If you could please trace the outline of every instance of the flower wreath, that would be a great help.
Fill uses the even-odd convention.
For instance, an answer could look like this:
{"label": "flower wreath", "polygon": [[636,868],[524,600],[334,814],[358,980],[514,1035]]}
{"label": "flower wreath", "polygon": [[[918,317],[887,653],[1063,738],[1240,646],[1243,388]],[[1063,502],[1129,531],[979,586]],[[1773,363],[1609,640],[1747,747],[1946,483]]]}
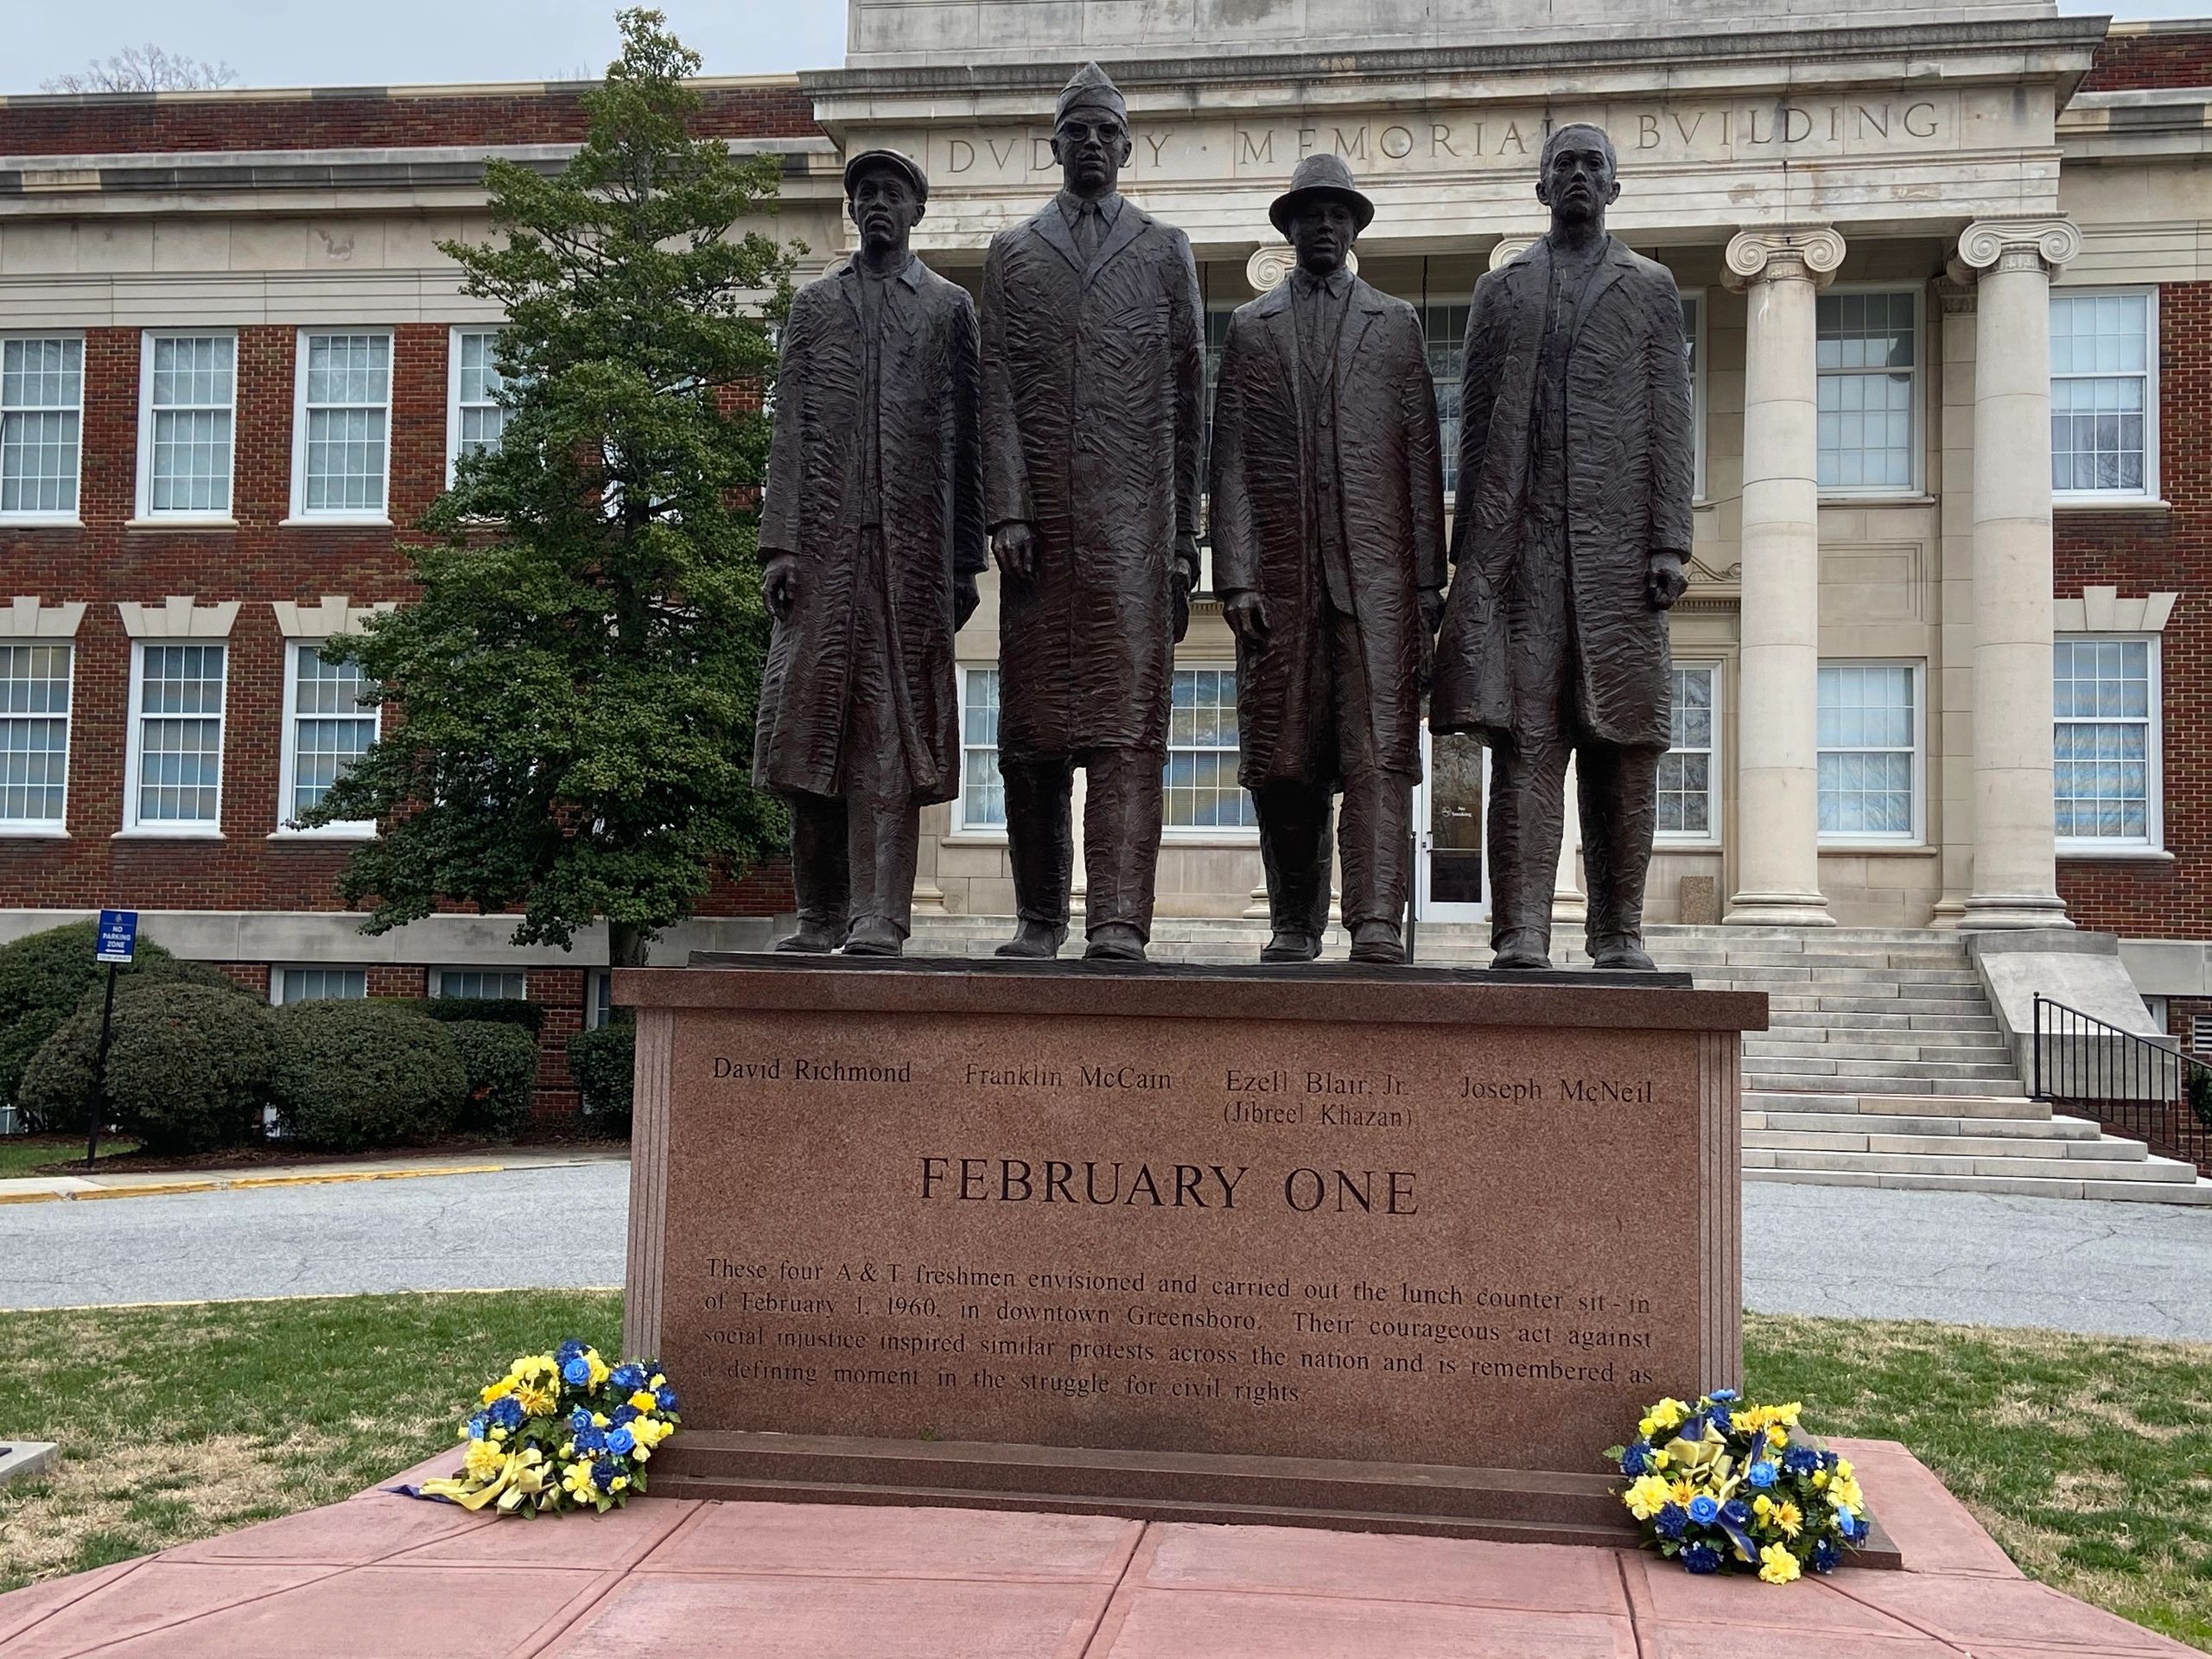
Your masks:
{"label": "flower wreath", "polygon": [[1769,1407],[1744,1402],[1734,1389],[1719,1389],[1691,1404],[1667,1397],[1651,1407],[1640,1421],[1636,1440],[1605,1452],[1630,1482],[1620,1496],[1651,1546],[1694,1574],[1753,1567],[1767,1583],[1788,1583],[1805,1571],[1829,1573],[1842,1561],[1844,1549],[1862,1544],[1870,1529],[1862,1494],[1849,1460],[1794,1436],[1802,1408],[1796,1402]]}
{"label": "flower wreath", "polygon": [[410,1496],[512,1516],[587,1508],[602,1513],[646,1491],[645,1463],[679,1424],[679,1399],[654,1361],[632,1361],[610,1367],[592,1347],[571,1339],[550,1353],[518,1357],[503,1376],[480,1390],[480,1406],[458,1430],[465,1446],[461,1470],[454,1477],[394,1489]]}

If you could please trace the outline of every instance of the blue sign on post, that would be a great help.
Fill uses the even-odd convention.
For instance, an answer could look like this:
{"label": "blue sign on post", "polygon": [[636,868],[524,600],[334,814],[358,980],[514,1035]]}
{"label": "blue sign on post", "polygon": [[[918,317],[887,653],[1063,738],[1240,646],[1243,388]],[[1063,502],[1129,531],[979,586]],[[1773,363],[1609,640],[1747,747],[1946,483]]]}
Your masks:
{"label": "blue sign on post", "polygon": [[130,911],[103,910],[99,914],[97,930],[96,962],[103,963],[130,963],[134,960],[137,912]]}

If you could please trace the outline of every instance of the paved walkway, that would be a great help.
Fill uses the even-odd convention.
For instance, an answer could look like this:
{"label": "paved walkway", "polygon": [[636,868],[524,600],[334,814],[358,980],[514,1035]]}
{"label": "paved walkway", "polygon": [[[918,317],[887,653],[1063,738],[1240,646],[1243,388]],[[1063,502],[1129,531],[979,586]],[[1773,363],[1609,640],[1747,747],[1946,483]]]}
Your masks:
{"label": "paved walkway", "polygon": [[1747,1579],[1697,1580],[1651,1557],[1611,1550],[957,1510],[724,1503],[652,1497],[606,1517],[500,1522],[379,1492],[0,1599],[0,1659],[389,1659],[396,1654],[463,1659],[713,1659],[740,1653],[798,1659],[1735,1659],[1745,1654],[1822,1655],[1824,1659],[2167,1659],[2192,1650],[2024,1579],[1949,1495],[1898,1446],[1840,1442],[1858,1464],[1908,1570],[1845,1572],[1779,1589]]}
{"label": "paved walkway", "polygon": [[[26,1307],[427,1289],[605,1286],[621,1283],[627,1198],[627,1162],[606,1160],[484,1174],[144,1194],[127,1201],[0,1205],[0,1306]],[[2045,1327],[2212,1342],[2212,1210],[1838,1187],[1754,1185],[1745,1188],[1745,1295],[1752,1310]],[[514,1248],[556,1213],[566,1241],[558,1253]]]}

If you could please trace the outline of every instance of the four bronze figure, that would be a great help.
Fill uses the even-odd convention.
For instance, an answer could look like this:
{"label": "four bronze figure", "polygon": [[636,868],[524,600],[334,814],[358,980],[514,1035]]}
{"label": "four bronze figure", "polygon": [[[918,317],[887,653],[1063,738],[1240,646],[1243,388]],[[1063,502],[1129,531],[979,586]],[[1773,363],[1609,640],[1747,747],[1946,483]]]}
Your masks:
{"label": "four bronze figure", "polygon": [[[1670,712],[1666,612],[1682,594],[1691,531],[1692,419],[1674,280],[1606,233],[1604,212],[1619,192],[1606,135],[1576,123],[1547,139],[1536,192],[1553,213],[1549,234],[1477,286],[1464,350],[1458,481],[1447,567],[1438,415],[1421,317],[1354,275],[1349,256],[1376,209],[1338,157],[1307,157],[1270,213],[1298,257],[1289,277],[1233,315],[1220,362],[1208,479],[1214,588],[1236,641],[1239,779],[1256,807],[1272,927],[1263,961],[1313,959],[1329,921],[1332,842],[1353,961],[1402,963],[1425,695],[1433,731],[1474,733],[1491,752],[1489,855],[1497,968],[1546,968],[1567,760],[1578,760],[1592,957],[1599,967],[1647,969],[1641,910]],[[774,635],[761,695],[755,779],[791,803],[798,928],[779,950],[895,957],[908,937],[921,805],[955,798],[963,785],[952,637],[975,608],[987,543],[1000,571],[998,748],[1018,924],[1001,956],[1055,957],[1070,925],[1073,773],[1084,771],[1087,957],[1141,962],[1151,933],[1173,663],[1198,580],[1204,315],[1190,242],[1118,194],[1133,141],[1121,92],[1090,64],[1059,94],[1052,143],[1064,185],[1039,212],[992,239],[977,307],[910,251],[929,187],[912,159],[887,149],[855,156],[844,175],[860,251],[798,294],[786,327],[760,543]]]}

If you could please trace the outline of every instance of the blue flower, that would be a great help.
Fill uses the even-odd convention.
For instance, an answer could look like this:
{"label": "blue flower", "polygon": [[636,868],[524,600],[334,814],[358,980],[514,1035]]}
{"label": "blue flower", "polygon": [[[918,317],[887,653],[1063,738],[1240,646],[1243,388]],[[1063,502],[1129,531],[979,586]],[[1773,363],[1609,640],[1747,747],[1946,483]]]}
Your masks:
{"label": "blue flower", "polygon": [[1745,1478],[1753,1487],[1764,1490],[1773,1486],[1780,1472],[1777,1465],[1771,1460],[1761,1459],[1752,1464],[1746,1471]]}
{"label": "blue flower", "polygon": [[1821,1466],[1824,1469],[1832,1472],[1839,1467],[1840,1460],[1840,1455],[1833,1451],[1824,1451],[1820,1454]]}
{"label": "blue flower", "polygon": [[1716,1404],[1707,1414],[1711,1422],[1725,1433],[1732,1432],[1733,1428],[1732,1414],[1726,1405]]}
{"label": "blue flower", "polygon": [[1648,1442],[1640,1440],[1630,1444],[1624,1450],[1619,1463],[1620,1471],[1625,1476],[1637,1477],[1649,1471],[1652,1448]]}
{"label": "blue flower", "polygon": [[579,1434],[594,1427],[592,1414],[588,1408],[579,1406],[572,1410],[568,1420],[571,1430]]}
{"label": "blue flower", "polygon": [[1869,1529],[1865,1519],[1838,1511],[1838,1530],[1847,1541],[1856,1543],[1865,1537]]}
{"label": "blue flower", "polygon": [[647,1374],[633,1362],[616,1367],[611,1373],[610,1381],[616,1389],[626,1395],[638,1391],[645,1386]]}
{"label": "blue flower", "polygon": [[1681,1536],[1689,1523],[1689,1513],[1680,1504],[1670,1502],[1663,1505],[1653,1519],[1654,1530],[1663,1539],[1676,1539]]}
{"label": "blue flower", "polygon": [[469,1439],[480,1440],[485,1438],[489,1426],[486,1416],[480,1413],[469,1417],[467,1426]]}
{"label": "blue flower", "polygon": [[1740,1398],[1738,1392],[1732,1389],[1714,1389],[1707,1397],[1712,1401],[1718,1402],[1732,1402]]}
{"label": "blue flower", "polygon": [[575,1433],[573,1439],[578,1452],[583,1454],[594,1454],[605,1449],[608,1440],[605,1432],[594,1426],[588,1426]]}
{"label": "blue flower", "polygon": [[581,1355],[569,1358],[562,1363],[561,1372],[563,1380],[571,1386],[582,1387],[588,1385],[590,1378],[590,1368],[588,1362]]}
{"label": "blue flower", "polygon": [[601,1459],[594,1465],[592,1474],[593,1482],[601,1491],[610,1489],[613,1481],[621,1471],[612,1459]]}
{"label": "blue flower", "polygon": [[1783,1452],[1782,1464],[1785,1472],[1795,1477],[1808,1477],[1820,1467],[1820,1456],[1814,1449],[1793,1443]]}
{"label": "blue flower", "polygon": [[632,1432],[626,1427],[618,1427],[606,1437],[605,1445],[607,1451],[618,1456],[626,1456],[635,1448],[636,1441]]}
{"label": "blue flower", "polygon": [[1700,1493],[1694,1497],[1688,1508],[1690,1519],[1701,1525],[1711,1525],[1719,1517],[1721,1511],[1720,1504],[1710,1495]]}
{"label": "blue flower", "polygon": [[1681,1562],[1687,1571],[1694,1574],[1711,1574],[1719,1572],[1723,1561],[1720,1552],[1712,1544],[1700,1541],[1687,1545],[1681,1553]]}
{"label": "blue flower", "polygon": [[609,1414],[611,1427],[620,1427],[636,1419],[639,1414],[635,1409],[626,1403],[616,1407]]}
{"label": "blue flower", "polygon": [[1719,1510],[1719,1517],[1723,1523],[1738,1529],[1747,1529],[1751,1523],[1752,1513],[1748,1504],[1740,1499],[1732,1499]]}
{"label": "blue flower", "polygon": [[578,1339],[569,1339],[562,1343],[555,1351],[556,1362],[565,1368],[568,1362],[584,1354],[588,1345]]}
{"label": "blue flower", "polygon": [[488,1412],[489,1421],[493,1425],[511,1431],[521,1427],[525,1414],[519,1402],[512,1395],[504,1395],[492,1403]]}
{"label": "blue flower", "polygon": [[1834,1540],[1824,1536],[1815,1542],[1807,1564],[1814,1573],[1823,1574],[1832,1573],[1840,1562],[1840,1552]]}
{"label": "blue flower", "polygon": [[655,1391],[658,1408],[664,1413],[675,1413],[679,1409],[678,1394],[671,1388],[664,1386]]}

